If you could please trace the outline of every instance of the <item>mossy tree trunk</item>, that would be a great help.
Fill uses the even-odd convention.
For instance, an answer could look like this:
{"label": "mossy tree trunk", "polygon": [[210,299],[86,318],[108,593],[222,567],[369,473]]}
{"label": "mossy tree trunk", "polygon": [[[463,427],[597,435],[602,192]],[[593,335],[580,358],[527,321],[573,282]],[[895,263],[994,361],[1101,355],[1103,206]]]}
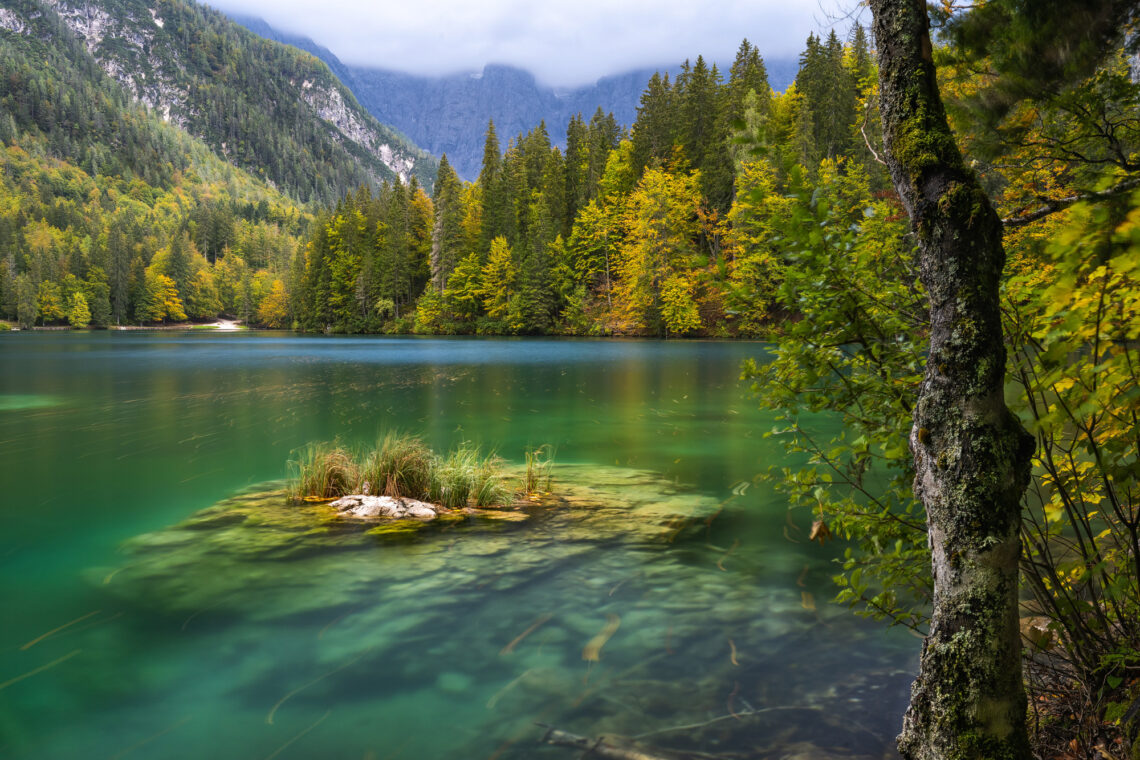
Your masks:
{"label": "mossy tree trunk", "polygon": [[925,0],[871,0],[880,73],[881,108],[887,159],[893,182],[909,214],[920,243],[921,277],[931,304],[930,351],[915,410],[910,443],[916,466],[915,492],[926,508],[935,584],[931,626],[898,743],[906,760],[1030,759],[1026,727],[1026,700],[1022,679],[1018,607],[1020,499],[1028,482],[1033,441],[1003,402],[1005,355],[999,309],[999,284],[1004,264],[1002,224],[975,175],[966,167],[947,122],[936,80]]}

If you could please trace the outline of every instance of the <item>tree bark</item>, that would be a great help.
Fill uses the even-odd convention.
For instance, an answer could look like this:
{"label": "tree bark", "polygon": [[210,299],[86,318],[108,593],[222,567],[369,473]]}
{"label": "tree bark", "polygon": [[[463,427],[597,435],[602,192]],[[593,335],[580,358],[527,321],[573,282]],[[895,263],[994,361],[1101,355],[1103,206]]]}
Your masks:
{"label": "tree bark", "polygon": [[1029,479],[1033,440],[1004,404],[1005,351],[1000,320],[999,284],[1004,264],[1001,222],[975,175],[966,167],[946,119],[937,84],[925,0],[869,0],[874,15],[886,160],[895,186],[911,218],[920,246],[920,275],[930,300],[931,336],[927,364],[914,412],[910,444],[916,467],[915,492],[926,508],[934,578],[933,615],[898,746],[906,760],[1030,759],[1018,620],[1018,584],[1020,501]]}

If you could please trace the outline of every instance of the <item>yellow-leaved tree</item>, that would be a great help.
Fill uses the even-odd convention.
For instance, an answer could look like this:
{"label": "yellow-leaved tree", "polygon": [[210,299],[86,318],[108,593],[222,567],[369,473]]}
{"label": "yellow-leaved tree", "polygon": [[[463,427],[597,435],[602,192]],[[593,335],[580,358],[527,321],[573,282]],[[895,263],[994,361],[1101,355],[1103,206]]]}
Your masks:
{"label": "yellow-leaved tree", "polygon": [[[694,267],[698,252],[694,243],[698,230],[697,209],[700,202],[699,173],[677,174],[658,169],[648,169],[626,203],[624,220],[624,235],[616,268],[617,281],[614,287],[615,326],[622,331],[664,334],[668,331],[683,332],[694,329],[692,315],[695,311],[691,289],[686,278]],[[663,290],[667,281],[676,277],[670,288],[669,318],[663,311]]]}

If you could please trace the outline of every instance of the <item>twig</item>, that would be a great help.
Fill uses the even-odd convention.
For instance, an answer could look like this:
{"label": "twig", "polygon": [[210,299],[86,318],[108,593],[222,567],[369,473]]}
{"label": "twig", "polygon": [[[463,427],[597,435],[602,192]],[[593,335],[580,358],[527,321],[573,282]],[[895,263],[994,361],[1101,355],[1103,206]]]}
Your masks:
{"label": "twig", "polygon": [[607,742],[604,736],[593,739],[569,733],[541,723],[536,723],[540,726],[547,729],[540,742],[546,744],[570,747],[584,751],[583,757],[594,757],[606,760],[672,760],[662,755],[654,755],[635,748],[624,748]]}
{"label": "twig", "polygon": [[745,712],[724,715],[699,723],[669,727],[636,735],[629,738],[636,740],[661,734],[700,728],[726,720],[735,719],[777,711],[820,711],[822,708],[814,707],[792,706],[775,706],[759,709],[755,709]]}
{"label": "twig", "polygon": [[47,632],[35,638],[21,646],[19,650],[24,651],[59,632],[68,628],[86,619],[99,614],[102,610],[95,610],[86,614]]}
{"label": "twig", "polygon": [[864,140],[866,146],[875,161],[883,166],[887,166],[886,162],[879,155],[872,146],[869,138],[865,130],[869,116],[871,101],[869,98],[865,107],[864,119],[860,125],[860,132]]}

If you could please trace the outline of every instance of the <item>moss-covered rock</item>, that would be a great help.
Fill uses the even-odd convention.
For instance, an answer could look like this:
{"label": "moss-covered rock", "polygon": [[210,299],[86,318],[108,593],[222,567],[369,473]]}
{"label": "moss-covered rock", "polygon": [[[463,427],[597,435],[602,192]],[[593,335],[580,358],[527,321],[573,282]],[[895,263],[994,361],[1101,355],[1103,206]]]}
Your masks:
{"label": "moss-covered rock", "polygon": [[[715,500],[691,493],[648,472],[617,468],[562,465],[557,495],[498,509],[439,510],[437,519],[365,519],[343,514],[329,501],[290,502],[284,483],[259,485],[195,514],[176,525],[131,539],[122,548],[127,561],[122,567],[94,569],[90,575],[102,589],[121,598],[180,616],[202,611],[269,619],[351,604],[363,587],[375,586],[415,593],[455,592],[474,585],[506,590],[526,572],[544,564],[554,565],[603,541],[658,542],[669,540],[718,508]],[[510,567],[503,567],[501,556],[510,550]]]}

